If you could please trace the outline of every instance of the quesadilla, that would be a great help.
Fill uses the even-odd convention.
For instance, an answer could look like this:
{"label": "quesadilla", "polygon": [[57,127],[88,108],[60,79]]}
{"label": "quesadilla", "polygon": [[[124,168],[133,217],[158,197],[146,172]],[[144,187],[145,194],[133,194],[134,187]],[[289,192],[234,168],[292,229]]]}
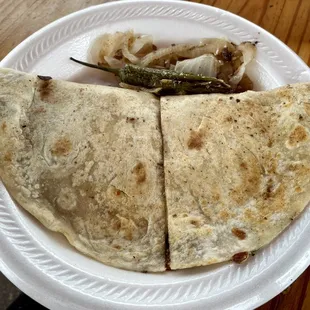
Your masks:
{"label": "quesadilla", "polygon": [[243,261],[251,252],[267,244],[279,234],[305,207],[310,199],[310,83],[298,84],[264,92],[248,92],[230,95],[201,95],[161,98],[161,119],[164,143],[164,159],[165,181],[171,268],[176,269],[212,264],[232,259],[237,262]]}
{"label": "quesadilla", "polygon": [[0,69],[0,176],[12,197],[49,229],[64,234],[72,245],[82,252],[108,265],[136,271],[165,271],[165,241],[166,227],[161,133],[159,127],[159,101],[151,94],[103,86],[85,85],[53,80],[49,77],[35,76],[7,69]]}
{"label": "quesadilla", "polygon": [[240,94],[163,97],[159,100],[151,94],[116,88],[57,81],[45,76],[35,76],[7,69],[0,69],[0,177],[13,198],[49,229],[64,234],[72,245],[82,252],[108,265],[135,271],[165,271],[167,245],[164,240],[168,229],[171,270],[211,264],[229,260],[241,262],[252,252],[270,242],[304,209],[310,199],[310,84],[298,84],[264,92],[248,92]]}

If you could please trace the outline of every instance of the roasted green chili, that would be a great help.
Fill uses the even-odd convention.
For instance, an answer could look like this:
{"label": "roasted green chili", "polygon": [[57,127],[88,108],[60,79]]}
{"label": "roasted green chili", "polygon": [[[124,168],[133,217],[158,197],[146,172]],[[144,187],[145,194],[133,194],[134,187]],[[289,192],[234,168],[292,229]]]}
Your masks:
{"label": "roasted green chili", "polygon": [[227,93],[231,92],[231,87],[222,80],[210,77],[188,73],[182,73],[172,70],[140,67],[140,66],[130,64],[126,64],[123,68],[118,69],[91,64],[77,60],[71,57],[70,59],[80,64],[93,68],[113,73],[120,78],[121,83],[137,86],[146,89],[158,89],[157,94],[162,95],[187,94],[210,93]]}

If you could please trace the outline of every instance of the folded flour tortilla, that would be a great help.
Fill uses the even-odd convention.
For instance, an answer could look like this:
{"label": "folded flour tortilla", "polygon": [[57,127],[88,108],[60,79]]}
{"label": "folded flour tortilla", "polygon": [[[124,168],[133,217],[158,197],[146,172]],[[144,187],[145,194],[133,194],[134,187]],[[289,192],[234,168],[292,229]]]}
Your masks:
{"label": "folded flour tortilla", "polygon": [[147,93],[101,86],[78,84],[39,77],[7,69],[0,69],[0,177],[13,198],[49,229],[62,233],[80,251],[108,265],[136,271],[165,271],[165,237],[168,223],[171,269],[178,269],[211,264],[232,259],[240,263],[253,251],[269,243],[304,209],[310,199],[310,84],[298,84],[264,92],[249,92],[231,95],[205,95],[166,97],[159,100]]}
{"label": "folded flour tortilla", "polygon": [[232,259],[239,262],[245,259],[248,253],[265,245],[277,236],[305,207],[310,199],[310,83],[298,84],[264,92],[251,92],[229,95],[199,95],[161,98],[161,118],[164,141],[165,186],[168,212],[168,226],[171,266],[172,270],[216,263]]}
{"label": "folded flour tortilla", "polygon": [[38,77],[7,69],[0,69],[0,176],[9,192],[15,200],[48,228],[64,234],[72,245],[82,252],[108,265],[138,271],[165,271],[165,203],[163,192],[162,140],[159,125],[159,101],[149,94],[116,88],[78,84],[50,79],[46,77]]}

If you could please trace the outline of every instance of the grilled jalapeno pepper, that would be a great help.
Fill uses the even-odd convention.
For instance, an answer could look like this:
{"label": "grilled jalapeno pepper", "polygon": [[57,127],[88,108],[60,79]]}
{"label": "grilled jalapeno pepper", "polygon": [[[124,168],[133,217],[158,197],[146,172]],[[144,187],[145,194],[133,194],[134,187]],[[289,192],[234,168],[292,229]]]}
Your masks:
{"label": "grilled jalapeno pepper", "polygon": [[188,73],[180,73],[173,70],[140,67],[140,66],[130,64],[126,64],[123,68],[112,68],[99,65],[91,64],[77,60],[71,57],[70,59],[80,64],[93,68],[113,73],[118,76],[121,82],[121,86],[126,84],[141,87],[143,90],[150,89],[148,90],[157,89],[157,94],[162,95],[171,95],[178,94],[183,95],[187,94],[210,93],[227,93],[231,92],[231,87],[222,80],[210,77]]}

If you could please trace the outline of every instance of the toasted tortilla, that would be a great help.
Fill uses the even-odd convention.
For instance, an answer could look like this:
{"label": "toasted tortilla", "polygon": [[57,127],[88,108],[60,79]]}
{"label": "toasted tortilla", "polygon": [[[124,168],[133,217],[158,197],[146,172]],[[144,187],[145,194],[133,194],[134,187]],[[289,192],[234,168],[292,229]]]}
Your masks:
{"label": "toasted tortilla", "polygon": [[48,77],[38,77],[6,69],[0,69],[0,176],[12,197],[49,229],[64,234],[72,245],[82,252],[108,265],[136,271],[165,271],[165,231],[166,224],[162,155],[162,143],[159,125],[159,101],[150,94],[110,87],[85,85],[53,80]]}
{"label": "toasted tortilla", "polygon": [[216,263],[232,259],[239,263],[247,258],[249,252],[256,250],[270,242],[301,213],[310,200],[310,83],[298,84],[264,92],[249,92],[231,95],[202,95],[161,98],[161,116],[164,144],[165,190],[166,191],[171,268],[177,269]]}

